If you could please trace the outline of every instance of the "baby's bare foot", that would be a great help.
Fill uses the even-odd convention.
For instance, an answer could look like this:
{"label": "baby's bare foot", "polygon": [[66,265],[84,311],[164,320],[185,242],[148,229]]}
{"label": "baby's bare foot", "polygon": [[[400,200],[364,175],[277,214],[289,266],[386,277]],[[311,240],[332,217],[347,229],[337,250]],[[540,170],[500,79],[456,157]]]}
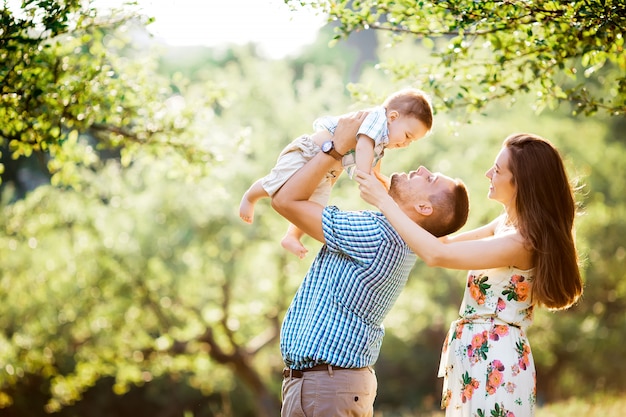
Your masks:
{"label": "baby's bare foot", "polygon": [[241,201],[239,211],[239,215],[241,219],[245,222],[249,224],[253,224],[254,214],[254,210],[255,206],[245,195]]}
{"label": "baby's bare foot", "polygon": [[285,249],[293,253],[301,259],[305,257],[308,251],[297,238],[293,236],[288,235],[283,238],[281,242],[281,246]]}

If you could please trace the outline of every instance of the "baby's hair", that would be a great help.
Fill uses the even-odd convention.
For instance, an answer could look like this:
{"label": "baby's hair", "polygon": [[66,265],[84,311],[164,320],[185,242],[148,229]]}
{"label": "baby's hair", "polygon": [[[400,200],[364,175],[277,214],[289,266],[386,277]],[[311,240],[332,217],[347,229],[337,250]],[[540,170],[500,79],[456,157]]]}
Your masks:
{"label": "baby's hair", "polygon": [[405,88],[394,93],[387,97],[383,104],[384,107],[388,110],[395,110],[402,115],[416,118],[424,123],[424,124],[429,132],[431,130],[433,122],[433,113],[430,98],[424,91],[414,88]]}

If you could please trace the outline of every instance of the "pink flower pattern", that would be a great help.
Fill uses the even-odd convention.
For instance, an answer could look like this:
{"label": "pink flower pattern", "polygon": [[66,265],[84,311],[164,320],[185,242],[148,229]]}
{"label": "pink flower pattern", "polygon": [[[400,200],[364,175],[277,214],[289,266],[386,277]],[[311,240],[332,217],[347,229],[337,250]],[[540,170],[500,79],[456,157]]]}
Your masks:
{"label": "pink flower pattern", "polygon": [[490,285],[486,283],[488,277],[481,275],[476,276],[469,274],[468,277],[467,287],[472,298],[480,305],[484,304],[487,295],[487,291],[490,287]]}
{"label": "pink flower pattern", "polygon": [[461,318],[451,325],[449,334],[445,341],[439,375],[444,377],[444,387],[441,407],[446,409],[446,417],[468,416],[477,417],[533,417],[536,398],[536,384],[534,363],[530,346],[525,331],[533,320],[533,307],[531,303],[532,275],[527,271],[521,271],[514,268],[500,268],[488,270],[469,272],[465,294],[460,310]]}

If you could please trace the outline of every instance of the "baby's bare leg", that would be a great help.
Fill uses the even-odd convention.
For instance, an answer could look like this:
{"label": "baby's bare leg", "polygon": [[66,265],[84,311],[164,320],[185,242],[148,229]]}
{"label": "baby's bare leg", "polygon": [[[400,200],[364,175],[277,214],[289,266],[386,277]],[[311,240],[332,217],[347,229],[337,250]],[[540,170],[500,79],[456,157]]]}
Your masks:
{"label": "baby's bare leg", "polygon": [[260,199],[269,197],[269,196],[261,184],[261,180],[257,180],[244,194],[240,203],[239,214],[241,219],[247,223],[252,224],[254,217],[254,210],[256,202]]}
{"label": "baby's bare leg", "polygon": [[293,253],[301,259],[305,257],[308,251],[301,242],[301,239],[304,234],[301,230],[294,225],[290,224],[288,230],[283,238],[281,242],[282,247],[287,250]]}

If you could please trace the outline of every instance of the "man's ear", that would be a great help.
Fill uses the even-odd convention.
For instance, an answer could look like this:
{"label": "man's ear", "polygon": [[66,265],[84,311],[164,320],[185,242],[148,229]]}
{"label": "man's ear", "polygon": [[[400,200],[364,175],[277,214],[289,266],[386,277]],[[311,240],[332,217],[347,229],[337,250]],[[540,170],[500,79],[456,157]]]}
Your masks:
{"label": "man's ear", "polygon": [[429,216],[433,213],[433,209],[432,205],[430,201],[424,200],[425,201],[421,201],[414,205],[414,207],[417,212],[423,216]]}

